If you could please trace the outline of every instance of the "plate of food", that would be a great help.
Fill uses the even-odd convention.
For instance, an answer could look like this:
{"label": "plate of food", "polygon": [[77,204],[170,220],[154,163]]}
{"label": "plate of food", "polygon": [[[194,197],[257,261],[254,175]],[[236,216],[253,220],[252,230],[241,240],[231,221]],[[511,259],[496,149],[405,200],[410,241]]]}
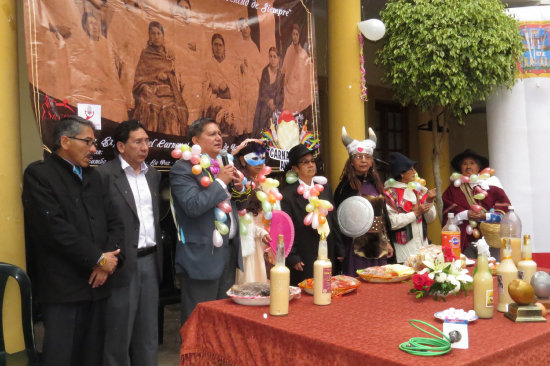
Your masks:
{"label": "plate of food", "polygon": [[435,313],[434,316],[436,318],[443,321],[446,319],[459,320],[466,320],[469,322],[473,322],[479,318],[474,310],[470,310],[467,312],[462,309],[456,309],[451,307],[451,308]]}
{"label": "plate of food", "polygon": [[[349,276],[341,275],[331,276],[331,289],[332,297],[338,297],[356,290],[360,285],[360,281],[355,278]],[[314,279],[310,278],[299,283],[298,286],[306,293],[313,296],[313,289]]]}
{"label": "plate of food", "polygon": [[372,267],[364,268],[366,269],[357,270],[357,274],[364,280],[368,282],[379,283],[387,283],[400,282],[406,280],[415,273],[414,269],[410,267],[404,265],[396,264],[391,264],[389,265]]}
{"label": "plate of food", "polygon": [[[270,284],[267,282],[253,282],[240,285],[234,285],[227,291],[227,295],[237,304],[251,306],[265,306],[270,304]],[[290,286],[290,300],[300,297],[301,292],[300,287]]]}

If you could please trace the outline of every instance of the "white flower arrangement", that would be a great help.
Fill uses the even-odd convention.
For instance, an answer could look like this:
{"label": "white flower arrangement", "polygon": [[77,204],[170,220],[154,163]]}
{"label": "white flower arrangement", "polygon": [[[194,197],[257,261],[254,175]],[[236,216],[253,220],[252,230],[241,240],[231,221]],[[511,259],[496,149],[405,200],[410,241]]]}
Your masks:
{"label": "white flower arrangement", "polygon": [[455,295],[462,291],[467,295],[467,290],[471,285],[474,279],[468,274],[468,270],[462,268],[462,261],[456,258],[450,253],[441,252],[436,255],[428,254],[423,262],[425,268],[413,276],[413,280],[414,288],[409,291],[415,293],[417,298],[423,297],[425,294],[434,295],[435,299],[437,300],[451,294]]}

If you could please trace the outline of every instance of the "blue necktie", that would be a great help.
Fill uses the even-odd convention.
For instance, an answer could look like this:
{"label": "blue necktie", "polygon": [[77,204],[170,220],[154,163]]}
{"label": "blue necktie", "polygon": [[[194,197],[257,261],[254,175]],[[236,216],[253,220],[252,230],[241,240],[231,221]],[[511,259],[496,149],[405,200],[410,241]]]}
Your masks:
{"label": "blue necktie", "polygon": [[82,179],[82,168],[78,166],[73,166],[73,171],[80,179],[81,181]]}

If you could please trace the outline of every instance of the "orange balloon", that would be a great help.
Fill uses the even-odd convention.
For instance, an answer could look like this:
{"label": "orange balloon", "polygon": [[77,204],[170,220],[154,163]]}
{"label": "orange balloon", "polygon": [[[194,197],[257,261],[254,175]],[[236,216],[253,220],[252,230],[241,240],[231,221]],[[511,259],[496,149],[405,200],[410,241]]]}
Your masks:
{"label": "orange balloon", "polygon": [[473,228],[473,233],[472,233],[474,238],[477,239],[481,236],[481,235],[480,231],[476,228],[474,230]]}
{"label": "orange balloon", "polygon": [[197,164],[192,167],[192,172],[194,175],[198,175],[202,172],[202,168],[201,166]]}
{"label": "orange balloon", "polygon": [[319,224],[322,225],[325,223],[326,223],[326,217],[323,215],[319,214],[318,216],[319,220]]}

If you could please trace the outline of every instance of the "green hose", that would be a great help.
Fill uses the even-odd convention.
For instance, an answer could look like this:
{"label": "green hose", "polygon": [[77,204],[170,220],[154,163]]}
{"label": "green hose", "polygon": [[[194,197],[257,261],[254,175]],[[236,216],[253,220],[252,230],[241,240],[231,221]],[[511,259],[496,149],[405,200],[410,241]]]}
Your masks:
{"label": "green hose", "polygon": [[[399,345],[399,349],[408,353],[419,356],[434,356],[446,354],[451,350],[451,341],[445,334],[435,327],[423,321],[413,319],[408,321],[411,325],[419,330],[432,336],[434,338],[418,337],[412,337],[410,340]],[[430,327],[440,333],[444,337],[440,337],[422,328],[413,323],[420,323]]]}

